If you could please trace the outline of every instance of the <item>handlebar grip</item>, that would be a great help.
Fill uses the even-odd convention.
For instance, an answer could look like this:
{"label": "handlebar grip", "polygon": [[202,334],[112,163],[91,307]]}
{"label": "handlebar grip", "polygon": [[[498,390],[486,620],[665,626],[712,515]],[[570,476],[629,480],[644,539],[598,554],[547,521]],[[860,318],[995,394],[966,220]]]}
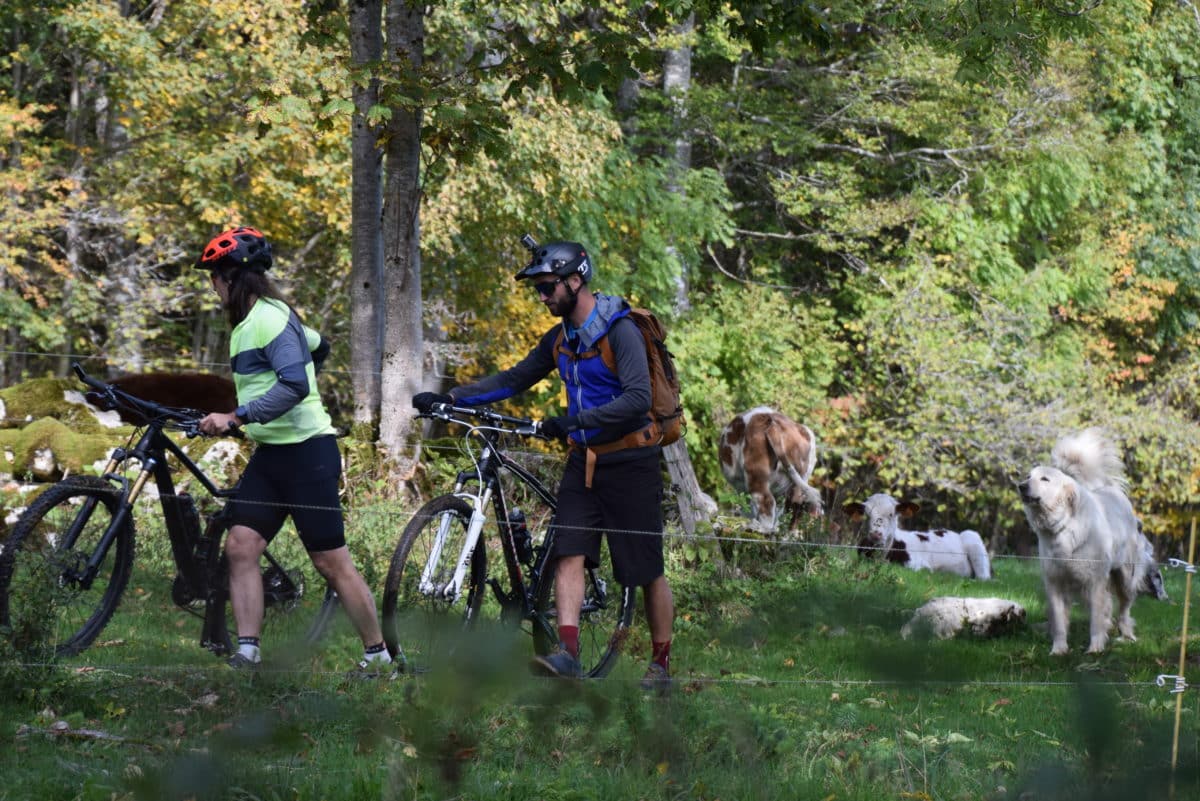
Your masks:
{"label": "handlebar grip", "polygon": [[71,367],[79,379],[88,386],[98,391],[107,392],[111,389],[109,385],[92,377],[84,371],[81,365],[77,362],[72,362]]}

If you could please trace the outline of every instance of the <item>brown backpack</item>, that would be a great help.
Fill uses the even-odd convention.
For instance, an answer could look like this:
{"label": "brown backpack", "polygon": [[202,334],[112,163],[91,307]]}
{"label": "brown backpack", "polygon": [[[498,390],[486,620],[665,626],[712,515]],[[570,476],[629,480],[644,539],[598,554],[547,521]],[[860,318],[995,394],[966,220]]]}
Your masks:
{"label": "brown backpack", "polygon": [[[629,434],[616,441],[588,447],[587,485],[590,486],[595,453],[606,453],[630,447],[671,444],[680,439],[685,433],[684,413],[681,402],[679,377],[671,354],[665,345],[666,331],[654,313],[647,309],[633,308],[627,315],[636,325],[644,340],[651,385],[650,425],[640,430]],[[564,332],[560,329],[555,342],[555,350],[573,360],[589,358],[599,355],[612,374],[617,375],[616,360],[607,336],[601,337],[593,348],[578,354],[564,346]]]}

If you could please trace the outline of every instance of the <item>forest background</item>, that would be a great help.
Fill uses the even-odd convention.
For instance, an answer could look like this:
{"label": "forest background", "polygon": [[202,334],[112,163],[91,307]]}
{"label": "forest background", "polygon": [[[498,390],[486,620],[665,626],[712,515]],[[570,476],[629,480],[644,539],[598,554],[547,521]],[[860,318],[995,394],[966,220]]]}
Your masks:
{"label": "forest background", "polygon": [[[307,321],[335,343],[321,386],[339,424],[390,457],[400,480],[413,476],[412,392],[449,385],[516,362],[552,321],[512,275],[527,260],[519,236],[583,241],[596,257],[596,288],[653,308],[666,320],[683,379],[690,455],[701,488],[730,502],[716,465],[715,438],[733,413],[768,403],[813,427],[821,445],[816,478],[832,508],[878,490],[921,500],[938,525],[970,524],[1001,547],[1025,526],[1012,480],[1046,457],[1057,436],[1084,425],[1105,425],[1123,445],[1138,513],[1159,541],[1182,535],[1197,483],[1200,241],[1200,9],[1192,2],[834,2],[496,3],[298,0],[48,0],[0,3],[0,387],[35,376],[65,375],[71,359],[86,359],[93,374],[197,369],[227,374],[227,326],[194,256],[215,232],[238,223],[259,227],[273,241],[280,281]],[[549,380],[509,409],[541,417],[561,402]]]}

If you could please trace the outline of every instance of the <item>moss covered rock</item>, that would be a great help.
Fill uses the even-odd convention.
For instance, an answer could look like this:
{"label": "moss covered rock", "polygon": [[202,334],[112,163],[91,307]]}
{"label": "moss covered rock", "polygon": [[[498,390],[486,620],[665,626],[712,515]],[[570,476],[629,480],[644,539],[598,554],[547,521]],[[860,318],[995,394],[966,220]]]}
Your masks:
{"label": "moss covered rock", "polygon": [[4,428],[20,428],[42,418],[52,418],[81,433],[97,433],[120,422],[114,414],[99,412],[85,402],[78,379],[39,378],[20,383],[0,390],[0,419]]}
{"label": "moss covered rock", "polygon": [[45,481],[56,480],[64,474],[81,472],[87,466],[104,459],[115,445],[113,431],[101,430],[81,431],[58,419],[43,417],[19,429],[0,430],[0,451],[3,455],[3,462],[0,466],[0,475],[25,480]]}

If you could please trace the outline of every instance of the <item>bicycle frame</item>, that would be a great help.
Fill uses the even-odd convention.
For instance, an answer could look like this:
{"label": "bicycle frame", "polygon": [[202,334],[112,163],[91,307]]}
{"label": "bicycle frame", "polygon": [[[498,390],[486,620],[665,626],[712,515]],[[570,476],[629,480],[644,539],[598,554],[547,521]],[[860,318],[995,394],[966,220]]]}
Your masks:
{"label": "bicycle frame", "polygon": [[[556,494],[532,471],[507,453],[505,436],[546,438],[536,421],[502,415],[486,407],[461,407],[448,403],[434,403],[418,416],[464,427],[468,465],[457,473],[452,490],[427,501],[404,528],[391,560],[384,592],[384,634],[389,646],[399,650],[402,630],[414,636],[418,661],[432,659],[446,641],[455,624],[470,627],[477,613],[492,618],[497,612],[493,605],[483,606],[488,586],[498,606],[499,622],[518,625],[533,636],[538,655],[549,654],[559,643],[559,613],[574,618],[573,609],[560,607],[559,588],[574,601],[578,578],[573,563],[560,574]],[[578,620],[583,671],[588,677],[602,678],[610,670],[632,623],[637,587],[609,586],[612,565],[584,565]],[[496,551],[492,538],[498,539],[506,573],[497,567],[488,550]],[[539,543],[533,540],[538,532],[544,533]],[[518,505],[526,515],[516,514]]]}
{"label": "bicycle frame", "polygon": [[[500,435],[506,433],[528,436],[541,436],[538,424],[526,419],[510,417],[487,409],[438,405],[430,416],[467,427],[465,439],[479,439],[479,455],[472,454],[473,468],[458,473],[452,494],[466,502],[471,507],[471,518],[450,580],[441,587],[434,582],[452,522],[449,518],[442,518],[422,571],[417,590],[426,596],[453,603],[460,599],[467,573],[487,519],[489,505],[496,517],[510,589],[507,593],[497,578],[487,576],[486,581],[501,607],[501,617],[526,619],[541,630],[547,640],[556,642],[557,634],[551,619],[537,610],[537,597],[552,554],[556,531],[552,517],[557,508],[557,497],[532,473],[505,453],[498,444]],[[533,492],[552,513],[545,537],[525,577],[517,551],[501,474],[507,470]],[[581,614],[589,614],[608,608],[608,585],[591,567],[585,570],[586,584],[593,591],[585,594]],[[467,603],[468,621],[474,604]],[[464,418],[484,421],[476,424]]]}
{"label": "bicycle frame", "polygon": [[[188,523],[182,516],[182,510],[172,505],[168,498],[177,498],[175,485],[167,459],[168,453],[178,459],[181,465],[198,480],[209,494],[217,498],[229,498],[236,492],[236,488],[218,488],[192,459],[172,440],[163,433],[164,417],[150,420],[133,449],[115,448],[100,477],[121,486],[122,503],[112,521],[85,564],[82,572],[70,570],[64,578],[78,583],[86,589],[91,586],[118,531],[133,514],[133,506],[152,476],[156,484],[175,563],[180,573],[199,596],[203,596],[207,581],[192,556],[196,542],[190,541]],[[74,547],[82,524],[96,501],[90,500],[85,505],[64,538],[64,548]],[[84,383],[107,396],[111,388],[88,375],[76,364],[74,370]],[[132,458],[141,464],[141,470],[132,481],[115,471]],[[162,408],[138,398],[139,407],[147,409]]]}
{"label": "bicycle frame", "polygon": [[[449,520],[442,520],[429,557],[423,569],[419,587],[422,593],[456,602],[461,595],[464,579],[487,517],[487,509],[491,504],[499,525],[503,552],[512,590],[511,597],[505,597],[497,582],[492,581],[492,588],[503,607],[519,598],[524,600],[523,612],[527,613],[533,606],[510,529],[500,473],[507,469],[537,494],[552,512],[556,509],[556,498],[535,476],[500,450],[496,441],[502,429],[470,425],[466,437],[477,437],[482,441],[481,453],[471,470],[461,471],[457,476],[453,494],[470,503],[472,514],[466,537],[458,558],[453,578],[442,587],[438,587],[430,580],[437,568],[450,524]],[[547,547],[533,567],[535,575],[540,575]],[[478,486],[474,492],[467,491],[467,486],[473,482]]]}

